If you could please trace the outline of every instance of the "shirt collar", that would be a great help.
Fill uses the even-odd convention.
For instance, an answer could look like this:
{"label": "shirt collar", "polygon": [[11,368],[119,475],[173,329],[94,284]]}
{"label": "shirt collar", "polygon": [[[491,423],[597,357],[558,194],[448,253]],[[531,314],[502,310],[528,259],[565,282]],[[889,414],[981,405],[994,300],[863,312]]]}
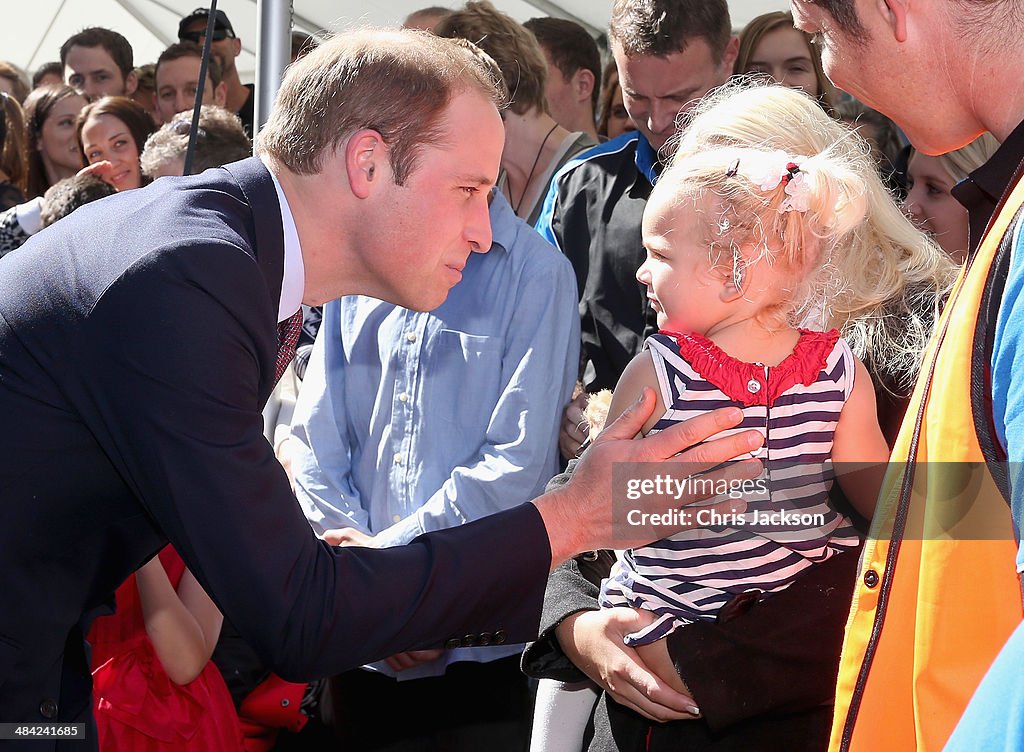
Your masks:
{"label": "shirt collar", "polygon": [[284,261],[278,315],[278,322],[286,320],[299,310],[304,293],[304,268],[300,243],[293,216],[281,184],[265,158],[261,158],[271,175],[278,198],[281,211],[284,241]]}
{"label": "shirt collar", "polygon": [[1024,158],[1024,122],[1021,122],[990,159],[953,188],[951,193],[969,212],[969,223],[970,253],[973,254],[980,242],[983,233],[998,204],[1001,197],[1009,185],[1015,172]]}
{"label": "shirt collar", "polygon": [[637,132],[637,143],[635,160],[638,171],[645,177],[652,186],[655,184],[660,170],[658,163],[658,157],[656,152],[646,139],[642,133]]}
{"label": "shirt collar", "polygon": [[501,191],[493,190],[489,210],[489,216],[492,232],[492,244],[490,253],[500,248],[508,252],[514,247],[516,237],[519,227],[519,219]]}

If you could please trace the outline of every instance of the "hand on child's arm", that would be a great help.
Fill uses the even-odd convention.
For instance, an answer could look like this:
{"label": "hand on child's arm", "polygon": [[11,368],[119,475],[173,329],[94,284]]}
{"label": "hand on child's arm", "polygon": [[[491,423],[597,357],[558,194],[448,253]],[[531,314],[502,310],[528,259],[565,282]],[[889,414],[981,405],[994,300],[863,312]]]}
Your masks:
{"label": "hand on child's arm", "polygon": [[699,712],[692,698],[674,689],[647,666],[635,650],[625,645],[623,641],[625,636],[650,624],[656,618],[652,613],[628,608],[609,608],[596,611],[586,611],[571,615],[556,628],[556,636],[563,651],[570,660],[621,704],[652,720],[660,722],[695,718]]}

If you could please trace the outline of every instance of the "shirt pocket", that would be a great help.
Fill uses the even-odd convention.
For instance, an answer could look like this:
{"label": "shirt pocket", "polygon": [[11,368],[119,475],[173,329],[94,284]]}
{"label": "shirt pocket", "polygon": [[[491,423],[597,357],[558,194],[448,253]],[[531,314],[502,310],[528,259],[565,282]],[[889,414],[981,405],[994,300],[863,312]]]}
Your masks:
{"label": "shirt pocket", "polygon": [[482,439],[486,432],[491,415],[500,395],[502,363],[502,350],[500,337],[471,334],[449,329],[437,331],[427,354],[423,376],[425,402],[422,407],[425,420],[442,419],[478,436]]}

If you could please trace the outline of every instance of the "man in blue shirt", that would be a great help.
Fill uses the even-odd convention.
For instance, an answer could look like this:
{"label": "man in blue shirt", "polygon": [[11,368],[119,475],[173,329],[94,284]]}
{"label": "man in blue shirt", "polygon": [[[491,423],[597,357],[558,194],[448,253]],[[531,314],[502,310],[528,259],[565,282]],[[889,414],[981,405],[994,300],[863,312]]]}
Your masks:
{"label": "man in blue shirt", "polygon": [[[489,207],[494,241],[488,254],[473,254],[444,304],[432,313],[417,312],[371,298],[352,296],[328,303],[296,408],[288,449],[298,498],[313,527],[332,543],[386,547],[406,544],[421,533],[455,526],[519,504],[538,495],[557,470],[557,422],[575,381],[579,338],[575,282],[570,263],[515,215],[502,194],[494,193]],[[512,749],[525,746],[529,702],[525,677],[517,670],[522,644],[407,652],[380,662],[335,678],[331,691],[338,730],[355,749],[435,735],[439,729],[482,720],[504,725],[500,734],[492,724],[488,749],[507,742]],[[357,706],[403,708],[390,729],[368,728]],[[478,691],[484,685],[506,698],[498,704]],[[468,713],[466,704],[482,701],[491,708]],[[461,663],[454,679],[445,669],[456,661]],[[404,681],[445,675],[443,681]]]}

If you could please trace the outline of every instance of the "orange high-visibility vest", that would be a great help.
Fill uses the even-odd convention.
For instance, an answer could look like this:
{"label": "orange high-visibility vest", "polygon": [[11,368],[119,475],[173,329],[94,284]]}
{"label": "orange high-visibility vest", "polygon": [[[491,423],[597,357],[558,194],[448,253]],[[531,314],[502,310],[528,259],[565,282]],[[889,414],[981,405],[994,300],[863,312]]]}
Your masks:
{"label": "orange high-visibility vest", "polygon": [[922,371],[898,437],[862,557],[842,653],[830,751],[916,750],[937,752],[943,748],[985,672],[1022,617],[1020,585],[1015,570],[1016,549],[1009,507],[985,459],[976,416],[990,415],[987,352],[980,345],[987,323],[978,312],[991,303],[986,293],[993,262],[1019,208],[1024,204],[1024,181],[1019,182],[998,211],[968,268],[961,274],[923,361]]}

